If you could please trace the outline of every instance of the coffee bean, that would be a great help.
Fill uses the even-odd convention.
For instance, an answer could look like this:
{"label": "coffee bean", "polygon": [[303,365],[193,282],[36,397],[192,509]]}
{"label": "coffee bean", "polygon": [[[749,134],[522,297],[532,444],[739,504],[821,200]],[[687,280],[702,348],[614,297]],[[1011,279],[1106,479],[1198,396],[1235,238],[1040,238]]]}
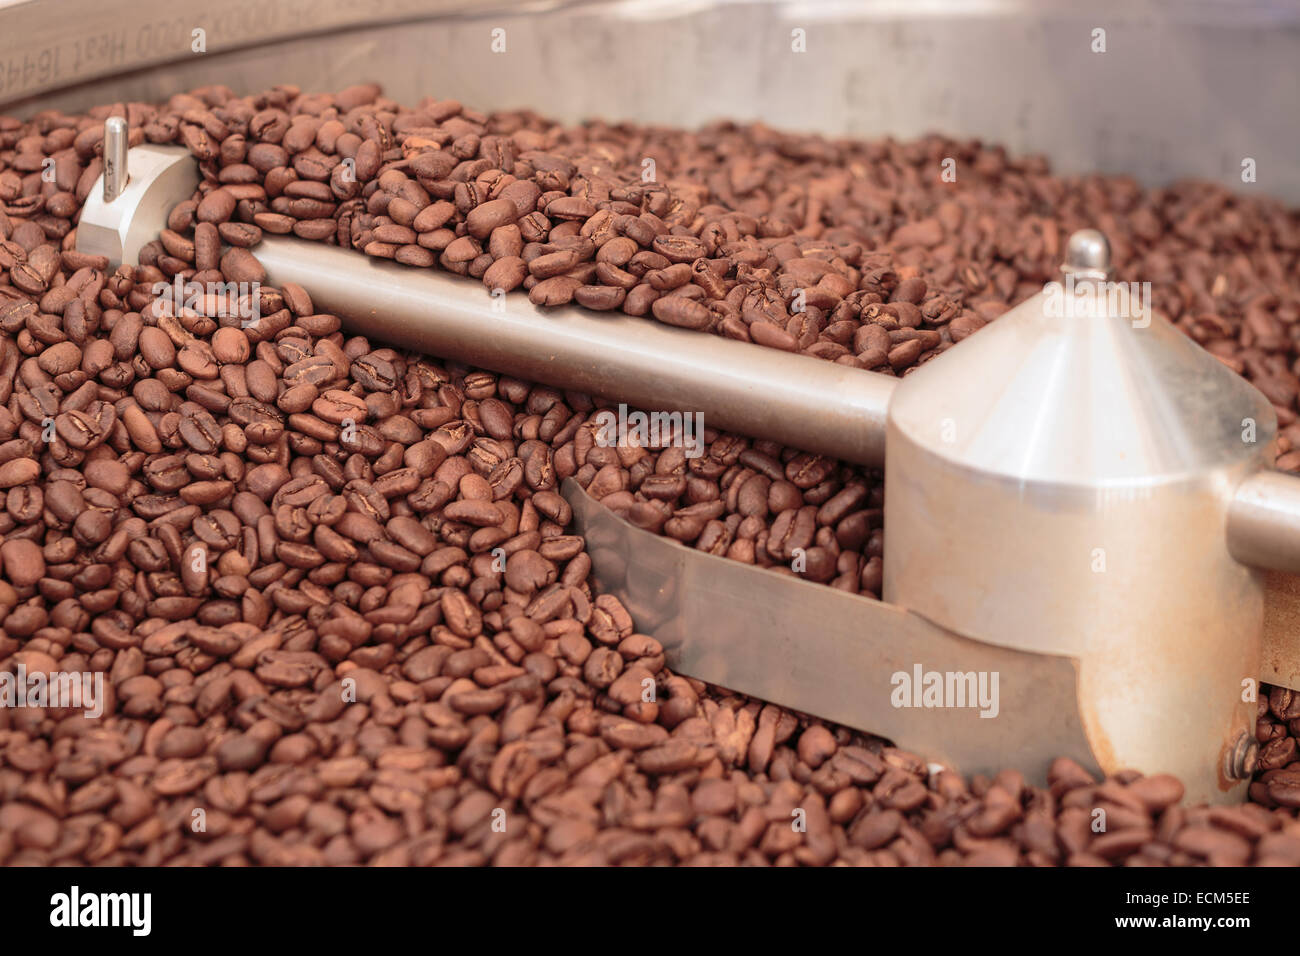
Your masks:
{"label": "coffee bean", "polygon": [[[14,341],[0,355],[1,418],[0,652],[38,669],[103,669],[114,692],[101,722],[12,720],[3,761],[24,783],[0,803],[0,863],[478,863],[1077,864],[1296,862],[1290,808],[1300,807],[1296,697],[1274,688],[1260,712],[1261,771],[1243,810],[1184,808],[1178,780],[1125,774],[1099,784],[1075,763],[1055,762],[1045,791],[1007,774],[968,782],[874,740],[666,672],[663,649],[620,603],[594,589],[590,559],[557,482],[571,476],[633,523],[719,555],[876,597],[883,583],[883,491],[877,474],[768,443],[713,433],[702,457],[687,457],[678,434],[617,448],[597,443],[600,402],[351,338],[298,287],[271,288],[252,251],[266,230],[481,279],[491,294],[525,288],[532,303],[610,310],[898,375],[992,322],[1056,271],[1073,207],[1121,209],[1106,221],[1124,264],[1186,333],[1256,383],[1280,409],[1279,465],[1299,469],[1293,322],[1296,225],[1267,203],[1202,185],[1147,192],[1113,176],[1066,180],[980,144],[834,141],[725,123],[692,134],[614,125],[575,130],[429,99],[412,111],[365,84],[330,96],[283,87],[245,98],[214,87],[155,106],[131,104],[134,136],[188,147],[209,175],[133,265],[103,276],[107,264],[65,249],[94,162],[97,120],[44,114],[0,123],[0,329]],[[245,331],[208,296],[194,315],[152,306],[154,283],[194,271],[197,282],[259,282],[260,323]],[[916,170],[947,154],[970,157],[962,193]],[[169,822],[207,806],[206,838],[181,841]],[[672,184],[641,182],[641,156],[662,156]],[[58,181],[33,193],[29,180],[48,154]],[[1111,831],[1092,834],[1089,810],[1105,806]],[[48,449],[37,436],[46,417],[57,432]],[[490,827],[495,808],[507,811],[507,834]],[[806,830],[789,827],[793,808],[805,810]]]}
{"label": "coffee bean", "polygon": [[703,242],[694,236],[658,236],[653,240],[652,248],[671,262],[678,263],[692,262],[708,254],[707,248]]}
{"label": "coffee bean", "polygon": [[39,478],[41,471],[39,464],[31,458],[22,458],[8,461],[0,466],[0,488],[12,488],[32,482]]}
{"label": "coffee bean", "polygon": [[246,249],[254,247],[262,239],[262,229],[255,224],[240,222],[222,222],[217,226],[220,239],[226,243],[237,248]]}
{"label": "coffee bean", "polygon": [[44,557],[40,548],[31,540],[19,538],[10,538],[0,545],[0,567],[3,567],[5,577],[14,587],[21,588],[31,587],[46,575],[46,567]]}
{"label": "coffee bean", "polygon": [[240,329],[227,327],[216,330],[212,339],[212,348],[214,356],[218,362],[225,364],[242,364],[247,362],[251,353],[250,345],[246,336]]}
{"label": "coffee bean", "polygon": [[652,307],[654,317],[665,324],[693,330],[706,329],[712,321],[712,315],[707,308],[698,302],[679,296],[668,296],[655,300]]}
{"label": "coffee bean", "polygon": [[485,239],[497,228],[513,223],[518,215],[515,205],[508,199],[496,199],[476,205],[466,216],[466,227],[470,235],[480,239]]}
{"label": "coffee bean", "polygon": [[626,294],[623,289],[596,285],[594,286],[582,286],[574,291],[574,299],[581,305],[587,308],[599,311],[609,311],[618,308],[622,303]]}
{"label": "coffee bean", "polygon": [[245,283],[266,283],[266,274],[265,270],[252,254],[240,246],[234,246],[222,256],[220,266],[221,270],[231,281]]}

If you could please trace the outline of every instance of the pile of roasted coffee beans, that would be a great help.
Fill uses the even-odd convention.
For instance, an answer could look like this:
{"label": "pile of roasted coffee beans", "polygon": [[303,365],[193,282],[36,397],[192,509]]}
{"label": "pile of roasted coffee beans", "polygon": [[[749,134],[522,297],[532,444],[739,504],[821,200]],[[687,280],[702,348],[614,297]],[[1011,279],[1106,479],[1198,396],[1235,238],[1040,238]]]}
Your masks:
{"label": "pile of roasted coffee beans", "polygon": [[[1064,239],[1077,228],[1100,227],[1110,238],[1118,279],[1151,282],[1154,308],[1263,391],[1279,409],[1284,469],[1300,465],[1296,424],[1300,214],[1268,199],[1246,200],[1205,182],[1144,191],[1126,177],[1056,178],[1041,158],[1011,159],[1001,149],[933,137],[911,143],[836,141],[721,123],[698,132],[597,123],[563,128],[529,113],[479,114],[452,100],[429,99],[408,110],[366,85],[334,95],[301,96],[291,87],[241,99],[218,87],[175,97],[163,109],[131,104],[132,142],[182,143],[202,162],[206,177],[196,207],[183,206],[153,252],[162,271],[213,268],[220,241],[247,249],[265,232],[328,241],[415,266],[435,267],[481,280],[490,289],[525,289],[535,304],[610,309],[874,370],[901,373],[961,339],[1058,277]],[[99,124],[117,106],[93,112],[59,155],[56,214],[69,210],[93,179]],[[17,172],[41,167],[49,136],[15,155]],[[256,266],[239,254],[229,262],[238,276],[257,277]]]}
{"label": "pile of roasted coffee beans", "polygon": [[[160,282],[262,282],[255,246],[264,232],[294,234],[528,293],[535,302],[612,309],[899,375],[987,323],[1055,273],[1063,235],[1093,224],[1109,233],[1123,277],[1152,281],[1156,307],[1270,395],[1284,423],[1282,467],[1294,467],[1300,218],[1277,205],[1200,185],[1145,192],[1122,178],[1063,179],[976,142],[840,142],[722,124],[696,133],[598,124],[564,129],[527,114],[481,114],[433,99],[406,110],[365,86],[330,96],[281,87],[250,98],[212,87],[170,100],[0,123],[0,671],[102,673],[107,700],[100,718],[74,708],[0,707],[0,862],[123,864],[1191,864],[1300,864],[1299,698],[1276,688],[1260,703],[1261,774],[1243,808],[1183,808],[1178,780],[1124,773],[1100,783],[1063,758],[1042,790],[1010,771],[969,781],[877,740],[673,675],[618,601],[590,589],[590,560],[556,484],[568,475],[634,523],[733,559],[786,570],[794,547],[806,549],[808,577],[863,594],[880,592],[880,475],[763,442],[707,431],[707,454],[688,459],[681,448],[602,447],[591,399],[351,338],[298,287],[258,288],[255,323],[219,293],[177,308]],[[129,118],[132,142],[180,142],[200,159],[206,180],[133,269],[74,252],[76,213],[99,172],[102,121],[113,113]],[[957,182],[939,178],[946,157],[957,158]]]}

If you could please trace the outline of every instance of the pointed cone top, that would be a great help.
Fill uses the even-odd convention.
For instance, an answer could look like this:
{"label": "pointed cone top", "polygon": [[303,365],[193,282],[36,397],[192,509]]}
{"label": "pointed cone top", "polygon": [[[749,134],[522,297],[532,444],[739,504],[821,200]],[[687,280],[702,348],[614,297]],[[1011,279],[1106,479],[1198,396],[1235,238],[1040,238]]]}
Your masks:
{"label": "pointed cone top", "polygon": [[957,465],[979,472],[1025,482],[1100,487],[1143,484],[1191,476],[1257,455],[1276,430],[1276,415],[1263,395],[1150,309],[1149,284],[1109,282],[1109,245],[1100,231],[1082,230],[1069,238],[1062,278],[965,341],[917,369],[901,382],[891,402],[890,419],[906,437]]}

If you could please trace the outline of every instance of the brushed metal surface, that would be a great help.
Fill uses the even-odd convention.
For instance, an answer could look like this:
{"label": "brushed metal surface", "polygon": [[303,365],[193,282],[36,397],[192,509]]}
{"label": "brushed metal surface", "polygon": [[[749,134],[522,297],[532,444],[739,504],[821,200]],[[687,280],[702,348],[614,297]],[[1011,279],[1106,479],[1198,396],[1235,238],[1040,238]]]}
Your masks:
{"label": "brushed metal surface", "polygon": [[[1041,294],[1016,307],[976,335],[913,372],[897,391],[891,416],[901,434],[958,468],[1037,488],[1055,484],[1088,496],[1100,489],[1131,489],[1201,476],[1209,469],[1244,461],[1258,461],[1276,432],[1276,416],[1266,397],[1165,320],[1146,312],[1133,319],[1099,314],[1091,297],[1080,297],[1081,315],[1049,315],[1050,296]],[[1127,284],[1114,284],[1121,311],[1130,308]]]}
{"label": "brushed metal surface", "polygon": [[1225,754],[1254,727],[1255,705],[1248,693],[1261,672],[1262,577],[1230,554],[1226,529],[1234,490],[1266,465],[1277,422],[1265,398],[1159,317],[1100,299],[1081,314],[1047,314],[1048,296],[1040,294],[1005,314],[985,330],[904,378],[891,401],[886,448],[884,598],[944,626],[1005,647],[1076,656],[1080,667],[1079,702],[1090,744],[1107,773],[1130,767],[1174,773],[1186,782],[1189,800],[1224,804],[1244,798],[1245,781],[1224,778]]}
{"label": "brushed metal surface", "polygon": [[1268,683],[1287,687],[1293,690],[1300,690],[1300,575],[1277,571],[1268,571],[1263,574],[1265,585],[1265,599],[1260,680]]}
{"label": "brushed metal surface", "polygon": [[494,299],[480,282],[367,257],[356,252],[288,237],[268,236],[254,250],[273,285],[291,280],[310,290],[316,308],[339,315],[352,330],[406,347],[558,387],[606,397],[648,411],[701,412],[706,427],[726,429],[858,463],[878,466],[883,461],[885,412],[898,378],[673,327],[619,313],[597,313],[575,307],[538,309],[521,292]]}
{"label": "brushed metal surface", "polygon": [[84,202],[76,233],[76,247],[81,252],[108,257],[111,269],[122,263],[136,264],[142,247],[157,238],[175,204],[192,196],[200,180],[197,164],[187,150],[180,147],[146,144],[130,149],[126,155],[127,178],[121,191],[111,202],[106,199],[105,175],[101,175]]}
{"label": "brushed metal surface", "polygon": [[122,116],[112,116],[105,120],[102,157],[103,161],[103,171],[101,175],[102,189],[98,191],[104,203],[111,203],[121,195],[129,179],[128,164],[129,136],[127,120]]}
{"label": "brushed metal surface", "polygon": [[[1060,173],[1125,173],[1151,185],[1199,176],[1248,194],[1300,201],[1300,124],[1290,122],[1300,81],[1300,6],[1274,0],[983,0],[721,3],[641,0],[599,3],[512,3],[507,0],[230,0],[40,0],[0,12],[0,108],[27,114],[48,106],[71,110],[116,100],[163,101],[180,90],[223,83],[244,94],[289,81],[318,92],[378,80],[394,98],[413,104],[426,95],[457,98],[480,109],[532,108],[571,122],[591,117],[692,126],[723,117],[833,135],[915,137],[934,131],[1003,144],[1012,154],[1043,153]],[[207,29],[207,53],[192,53],[192,29]],[[506,53],[490,52],[492,29],[506,30]],[[1257,181],[1242,182],[1242,161],[1256,160]],[[804,30],[807,53],[792,52],[792,30]],[[1093,52],[1096,29],[1106,30],[1106,52]]]}
{"label": "brushed metal surface", "polygon": [[[1013,766],[1041,786],[1053,758],[1068,754],[1096,773],[1098,766],[1084,733],[1076,700],[1076,663],[1068,657],[1012,651],[963,637],[891,605],[701,552],[630,525],[590,497],[570,477],[560,490],[573,507],[577,530],[586,537],[598,591],[617,595],[631,613],[638,632],[652,635],[663,644],[667,665],[676,672],[881,736],[964,773],[991,773]],[[998,675],[997,715],[984,718],[977,706],[898,706],[904,675],[913,679],[919,665],[923,672]]]}
{"label": "brushed metal surface", "polygon": [[[1264,471],[1247,478],[1237,489],[1228,514],[1227,530],[1229,549],[1236,559],[1251,566],[1300,574],[1300,477],[1276,471]],[[1300,652],[1300,632],[1296,632],[1295,642]]]}

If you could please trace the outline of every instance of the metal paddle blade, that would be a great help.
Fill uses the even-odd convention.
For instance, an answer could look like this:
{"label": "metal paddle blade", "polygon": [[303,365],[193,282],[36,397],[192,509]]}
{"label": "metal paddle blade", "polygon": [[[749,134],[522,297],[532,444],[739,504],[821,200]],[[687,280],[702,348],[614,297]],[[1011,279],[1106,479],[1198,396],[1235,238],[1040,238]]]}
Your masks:
{"label": "metal paddle blade", "polygon": [[1095,773],[1098,769],[1080,721],[1076,697],[1076,662],[1070,658],[1004,649],[957,635],[899,607],[698,551],[629,524],[591,498],[571,477],[560,488],[587,543],[598,590],[615,595],[626,605],[639,631],[660,640],[672,671],[884,737],[964,773],[993,773],[1011,765],[1041,785],[1053,758],[1069,755]]}

